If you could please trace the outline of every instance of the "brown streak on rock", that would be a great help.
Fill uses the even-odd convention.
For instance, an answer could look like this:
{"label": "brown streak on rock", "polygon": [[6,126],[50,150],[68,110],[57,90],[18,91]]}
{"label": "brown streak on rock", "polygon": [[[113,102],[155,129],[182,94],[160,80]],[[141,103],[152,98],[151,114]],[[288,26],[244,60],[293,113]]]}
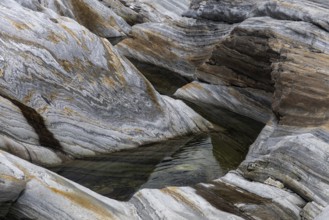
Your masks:
{"label": "brown streak on rock", "polygon": [[106,209],[103,206],[99,201],[95,200],[91,197],[89,197],[86,195],[80,194],[77,192],[65,192],[60,190],[53,187],[48,188],[53,191],[55,193],[65,197],[69,200],[85,208],[91,210],[89,211],[97,213],[101,218],[99,219],[114,219],[112,214]]}

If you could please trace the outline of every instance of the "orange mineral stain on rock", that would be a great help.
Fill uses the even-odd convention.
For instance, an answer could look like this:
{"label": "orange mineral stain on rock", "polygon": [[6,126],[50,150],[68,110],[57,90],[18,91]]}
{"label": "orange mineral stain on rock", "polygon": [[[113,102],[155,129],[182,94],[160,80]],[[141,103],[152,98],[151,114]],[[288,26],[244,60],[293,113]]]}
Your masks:
{"label": "orange mineral stain on rock", "polygon": [[73,191],[69,192],[65,192],[53,187],[48,188],[55,193],[60,195],[71,201],[72,201],[72,203],[76,204],[84,208],[89,210],[93,213],[97,214],[100,217],[97,219],[114,219],[112,213],[105,207],[106,205],[101,202],[96,200],[90,196],[87,195],[82,192],[81,193]]}
{"label": "orange mineral stain on rock", "polygon": [[60,36],[52,31],[51,30],[48,34],[47,39],[52,42],[56,44],[62,41],[66,41],[66,39],[62,36]]}
{"label": "orange mineral stain on rock", "polygon": [[177,201],[181,203],[183,203],[187,205],[193,209],[194,210],[202,214],[204,213],[200,210],[200,209],[194,202],[190,200],[186,197],[181,194],[175,187],[166,187],[168,188],[161,189],[161,193],[162,192],[171,196]]}
{"label": "orange mineral stain on rock", "polygon": [[202,87],[203,86],[197,83],[192,83],[194,82],[190,83],[186,85],[183,87],[181,88],[185,90],[195,89],[200,90],[204,90],[204,88]]}
{"label": "orange mineral stain on rock", "polygon": [[10,20],[10,22],[15,28],[19,30],[23,30],[30,29],[29,26],[23,23],[15,22],[17,21]]}

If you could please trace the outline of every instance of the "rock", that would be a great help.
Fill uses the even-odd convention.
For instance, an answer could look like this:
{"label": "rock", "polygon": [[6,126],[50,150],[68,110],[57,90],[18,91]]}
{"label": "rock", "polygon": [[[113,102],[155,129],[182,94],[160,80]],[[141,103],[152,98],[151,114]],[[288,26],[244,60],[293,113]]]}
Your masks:
{"label": "rock", "polygon": [[[240,217],[252,216],[254,218],[274,216],[279,214],[285,216],[294,217],[300,206],[303,206],[303,201],[298,196],[271,186],[266,185],[259,183],[252,183],[242,179],[238,174],[231,173],[226,175],[222,180],[217,180],[210,184],[204,184],[194,187],[170,187],[162,189],[145,189],[138,192],[129,202],[119,202],[99,195],[79,185],[42,168],[38,167],[5,152],[1,152],[2,161],[8,161],[1,168],[1,173],[9,167],[24,175],[27,182],[24,191],[13,205],[6,217],[10,219],[14,218],[47,219],[51,218],[62,219],[70,218],[75,219],[102,219],[106,218],[121,219],[169,219],[173,218],[178,219],[195,218],[218,219],[218,217],[225,219],[244,219]],[[284,205],[289,207],[290,212],[282,214],[280,210],[280,205]],[[16,189],[9,192],[20,192]],[[238,187],[231,185],[236,184]],[[244,197],[243,201],[239,200]]]}
{"label": "rock", "polygon": [[[318,125],[326,122],[328,117],[325,110],[327,107],[324,93],[327,85],[322,83],[323,79],[327,74],[327,51],[317,52],[327,40],[328,34],[322,30],[314,26],[304,23],[308,28],[301,28],[300,22],[284,22],[266,18],[264,19],[254,18],[245,21],[235,29],[230,37],[223,41],[223,44],[217,48],[212,59],[219,63],[225,63],[225,67],[229,68],[236,72],[242,73],[243,77],[251,78],[254,82],[258,80],[258,83],[249,83],[245,85],[269,91],[274,90],[273,102],[272,108],[279,118],[281,124],[296,125]],[[258,48],[256,53],[250,54],[249,47]],[[312,41],[311,39],[319,38],[313,42],[311,49],[308,43]],[[309,80],[310,73],[313,69],[312,80]],[[253,35],[258,32],[264,33],[256,36]],[[240,45],[238,51],[236,51],[236,44]],[[264,61],[260,61],[259,57],[263,57]],[[296,34],[304,36],[297,38]],[[312,57],[317,57],[316,61]],[[296,104],[294,100],[299,100]]]}
{"label": "rock", "polygon": [[299,215],[301,208],[305,205],[305,201],[295,194],[275,187],[260,183],[246,180],[236,172],[231,172],[220,179],[213,181],[212,185],[203,184],[197,187],[202,195],[214,197],[210,200],[219,208],[226,211],[231,210],[229,211],[245,218],[258,219],[299,219]]}
{"label": "rock", "polygon": [[270,119],[271,115],[271,94],[258,89],[245,88],[233,87],[218,85],[213,85],[196,82],[193,82],[183,87],[176,91],[175,96],[181,99],[197,104],[201,102],[204,105],[211,105],[215,107],[228,109],[228,110],[244,116],[248,117],[260,122],[265,123]]}
{"label": "rock", "polygon": [[[0,172],[3,173],[8,168],[16,170],[24,176],[27,182],[23,192],[12,206],[7,216],[8,219],[47,219],[51,218],[60,219],[104,219],[108,218],[121,219],[137,219],[136,213],[131,205],[125,203],[121,203],[101,196],[89,190],[59,176],[45,169],[29,163],[23,160],[4,152],[1,152],[1,161],[9,161],[0,167]],[[7,193],[17,194],[15,197],[21,192],[21,189],[16,188],[1,188]]]}
{"label": "rock", "polygon": [[281,182],[274,179],[270,177],[267,179],[266,179],[264,183],[269,185],[274,186],[278,188],[282,189],[284,188],[284,184],[281,183]]}
{"label": "rock", "polygon": [[315,126],[325,124],[328,120],[328,102],[326,93],[328,85],[322,81],[328,76],[327,68],[328,52],[326,48],[328,43],[328,37],[326,15],[327,7],[320,7],[314,3],[309,3],[306,7],[306,1],[297,2],[292,0],[285,3],[278,1],[250,1],[246,2],[236,1],[209,1],[201,3],[195,1],[189,14],[198,17],[231,23],[240,22],[215,48],[210,59],[198,69],[197,74],[200,80],[219,85],[230,85],[260,89],[273,93],[272,109],[278,118],[281,124],[296,126]]}
{"label": "rock", "polygon": [[301,213],[301,217],[308,220],[309,218],[311,220],[315,219],[316,216],[320,215],[320,213],[322,213],[324,209],[325,208],[315,202],[311,201],[313,202],[308,202],[304,207]]}
{"label": "rock", "polygon": [[223,36],[228,33],[231,28],[231,25],[200,22],[189,20],[185,21],[179,21],[172,23],[146,23],[133,26],[131,34],[133,36],[122,41],[116,46],[122,55],[127,56],[125,57],[136,59],[141,62],[153,64],[157,66],[165,68],[190,79],[195,78],[196,69],[210,57],[212,50],[216,43],[218,43]]}
{"label": "rock", "polygon": [[[176,136],[208,130],[212,125],[186,106],[183,102],[159,95],[130,62],[120,56],[107,40],[98,37],[74,21],[65,17],[56,16],[56,22],[53,22],[54,17],[29,10],[10,0],[0,2],[1,8],[1,42],[0,67],[1,71],[0,84],[1,103],[9,106],[6,114],[11,118],[15,117],[17,120],[5,120],[6,124],[1,124],[1,134],[11,139],[11,149],[26,148],[20,154],[24,158],[43,165],[52,165],[60,163],[69,157],[81,157],[110,152],[126,148],[136,147],[142,144],[163,140]],[[19,132],[9,130],[13,128],[18,128]],[[9,149],[5,143],[1,148]],[[9,109],[15,109],[12,116]],[[7,130],[11,135],[6,135]]]}
{"label": "rock", "polygon": [[325,165],[329,153],[328,150],[328,131],[324,128],[317,128],[309,129],[283,126],[279,125],[275,122],[270,122],[263,130],[259,137],[251,147],[245,161],[241,164],[239,168],[243,173],[246,178],[262,182],[271,177],[283,183],[289,189],[291,189],[307,201],[313,201],[324,207],[328,204],[328,186],[329,182],[325,179],[329,174],[329,170]]}
{"label": "rock", "polygon": [[303,0],[299,1],[291,0],[284,1],[276,0],[250,0],[246,1],[232,0],[208,0],[204,1],[196,0],[191,0],[190,10],[184,14],[190,17],[208,19],[214,21],[223,21],[229,23],[238,23],[252,17],[271,17],[280,20],[286,20],[303,21],[311,23],[324,29],[329,30],[327,14],[329,3],[317,0]]}
{"label": "rock", "polygon": [[315,220],[323,220],[328,219],[329,215],[329,206],[325,207],[325,209],[317,216],[316,216]]}
{"label": "rock", "polygon": [[26,181],[24,173],[14,165],[14,164],[7,160],[7,158],[3,156],[5,155],[0,154],[1,161],[0,166],[0,195],[1,193],[0,202],[0,218],[6,216],[11,206],[16,200],[24,189],[25,187]]}
{"label": "rock", "polygon": [[219,210],[219,209],[211,204],[211,203],[201,196],[197,194],[197,190],[189,187],[168,187],[160,190],[156,189],[144,189],[137,193],[130,201],[132,203],[136,206],[137,214],[143,219],[153,220],[154,219],[226,219],[239,220],[243,218],[233,214]]}
{"label": "rock", "polygon": [[[190,9],[185,15],[190,17],[234,24],[234,29],[216,45],[209,60],[200,66],[196,73],[197,79],[213,85],[202,84],[201,88],[196,89],[187,85],[180,89],[176,94],[184,96],[196,103],[202,103],[203,99],[208,103],[214,102],[227,109],[241,114],[243,106],[252,106],[249,101],[240,99],[238,107],[233,104],[236,96],[228,96],[215,91],[221,91],[225,88],[246,91],[254,91],[252,97],[257,97],[260,91],[273,94],[272,99],[266,99],[271,102],[271,108],[267,108],[270,120],[250,149],[246,159],[238,168],[238,172],[245,178],[252,181],[269,183],[269,178],[275,179],[275,185],[280,182],[290,191],[300,196],[305,202],[300,203],[299,208],[294,205],[294,216],[287,216],[283,213],[293,213],[287,210],[288,204],[281,204],[279,210],[284,211],[273,218],[294,219],[299,219],[301,214],[304,219],[313,219],[317,216],[325,219],[326,213],[325,209],[328,205],[328,170],[325,165],[328,155],[328,97],[326,93],[328,89],[327,77],[328,43],[328,3],[317,1],[220,1],[202,1],[194,0],[191,5]],[[243,114],[255,118],[250,108],[248,115],[244,111]],[[254,193],[259,193],[260,189],[256,188]],[[222,95],[220,99],[213,98]],[[275,116],[271,116],[271,110]]]}
{"label": "rock", "polygon": [[[198,218],[217,219],[218,217],[236,219],[242,219],[235,215],[224,212],[217,209],[211,205],[204,199],[196,194],[196,190],[189,187],[178,188],[174,187],[161,190],[152,190],[146,189],[139,192],[128,202],[119,202],[99,195],[77,184],[57,175],[52,172],[45,169],[29,163],[5,152],[1,152],[2,160],[9,161],[11,169],[17,170],[25,176],[27,183],[24,191],[13,205],[10,210],[6,218],[11,219],[20,219],[24,218],[35,219],[47,219],[51,218],[60,219],[105,219],[109,218],[114,219],[183,219],[189,217],[194,219]],[[5,188],[3,193],[16,193],[21,192],[17,189],[14,190]],[[5,165],[0,167],[2,174],[8,167],[8,162]]]}
{"label": "rock", "polygon": [[[176,91],[176,96],[183,98],[211,112],[221,111],[221,129],[225,135],[235,135],[237,130],[245,130],[246,135],[241,137],[245,142],[251,132],[247,121],[253,119],[267,124],[251,147],[245,160],[237,170],[207,184],[199,184],[194,187],[169,187],[162,189],[144,189],[134,195],[130,201],[123,203],[103,197],[85,188],[7,153],[1,153],[0,180],[2,195],[0,216],[11,219],[15,218],[44,219],[54,218],[93,219],[115,218],[122,219],[197,219],[240,218],[261,219],[326,219],[328,215],[329,197],[329,170],[327,166],[329,155],[328,67],[328,20],[329,4],[319,0],[298,1],[260,0],[241,1],[237,0],[192,0],[190,8],[184,15],[192,18],[181,17],[189,2],[130,0],[100,2],[91,0],[67,1],[37,1],[5,0],[0,3],[0,111],[0,147],[21,157],[43,165],[59,164],[68,159],[94,155],[132,147],[189,133],[195,133],[208,130],[212,125],[180,101],[159,95],[131,63],[117,52],[139,61],[168,69],[191,80],[198,80],[203,82],[193,82]],[[130,38],[125,39],[114,48],[108,41],[93,34],[89,30],[103,37],[126,36],[131,29],[124,19],[130,24],[151,21],[133,26]],[[238,113],[243,116],[242,123],[237,123],[241,118],[227,119],[223,113],[230,114]],[[106,6],[117,7],[116,12],[122,19]]]}
{"label": "rock", "polygon": [[130,31],[130,26],[119,16],[115,13],[109,8],[104,6],[97,0],[47,0],[43,1],[31,0],[14,0],[23,6],[35,11],[39,11],[43,13],[47,14],[53,17],[52,21],[56,23],[56,17],[55,13],[61,16],[64,16],[75,20],[79,23],[87,28],[94,33],[102,37],[119,37],[126,36]]}
{"label": "rock", "polygon": [[107,0],[99,0],[99,2],[109,8],[119,16],[125,20],[128,24],[133,25],[138,24],[136,23],[141,23],[145,22],[143,17],[139,12],[139,8],[135,8],[132,4],[129,6],[127,1]]}
{"label": "rock", "polygon": [[[168,0],[164,1],[158,0],[120,0],[121,4],[123,4],[127,8],[137,13],[140,18],[139,20],[144,23],[145,22],[162,22],[182,19],[181,15],[188,9],[190,4],[190,0],[180,0],[182,1]],[[104,0],[103,2],[108,5],[116,6],[115,0]],[[120,16],[124,13],[118,13]],[[124,18],[127,19],[125,15],[123,15]]]}

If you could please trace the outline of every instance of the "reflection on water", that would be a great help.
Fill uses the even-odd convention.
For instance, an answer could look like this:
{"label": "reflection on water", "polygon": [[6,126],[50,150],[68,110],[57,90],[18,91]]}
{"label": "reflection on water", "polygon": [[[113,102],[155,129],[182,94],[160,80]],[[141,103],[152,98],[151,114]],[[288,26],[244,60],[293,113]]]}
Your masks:
{"label": "reflection on water", "polygon": [[[231,148],[224,151],[217,145],[220,138],[219,134],[213,134],[209,135],[203,135],[191,138],[191,137],[182,138],[179,140],[173,140],[141,147],[140,148],[116,152],[106,156],[72,161],[52,170],[63,176],[89,188],[96,192],[114,199],[123,200],[128,200],[138,189],[145,188],[162,188],[166,186],[184,186],[193,185],[202,182],[208,182],[223,175],[228,171],[235,168],[244,158],[241,154],[241,149],[237,149]],[[226,160],[221,158],[230,158]]]}

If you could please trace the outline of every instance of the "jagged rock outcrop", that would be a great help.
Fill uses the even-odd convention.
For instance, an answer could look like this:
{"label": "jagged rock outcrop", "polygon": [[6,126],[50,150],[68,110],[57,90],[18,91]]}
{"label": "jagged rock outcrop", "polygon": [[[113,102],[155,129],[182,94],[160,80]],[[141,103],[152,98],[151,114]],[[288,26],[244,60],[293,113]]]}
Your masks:
{"label": "jagged rock outcrop", "polygon": [[0,126],[1,133],[4,137],[1,149],[9,149],[13,152],[20,151],[19,155],[26,159],[45,165],[59,163],[68,156],[78,157],[113,151],[126,148],[136,147],[144,143],[162,140],[179,135],[207,130],[211,125],[205,120],[180,101],[160,96],[130,62],[120,56],[107,40],[100,38],[70,19],[56,15],[41,14],[22,7],[13,1],[6,0],[0,3],[1,7],[1,19],[3,23],[0,28],[1,39],[0,46],[1,50],[0,61],[1,76],[0,81],[1,106],[5,111],[10,120],[0,117],[3,122]]}

